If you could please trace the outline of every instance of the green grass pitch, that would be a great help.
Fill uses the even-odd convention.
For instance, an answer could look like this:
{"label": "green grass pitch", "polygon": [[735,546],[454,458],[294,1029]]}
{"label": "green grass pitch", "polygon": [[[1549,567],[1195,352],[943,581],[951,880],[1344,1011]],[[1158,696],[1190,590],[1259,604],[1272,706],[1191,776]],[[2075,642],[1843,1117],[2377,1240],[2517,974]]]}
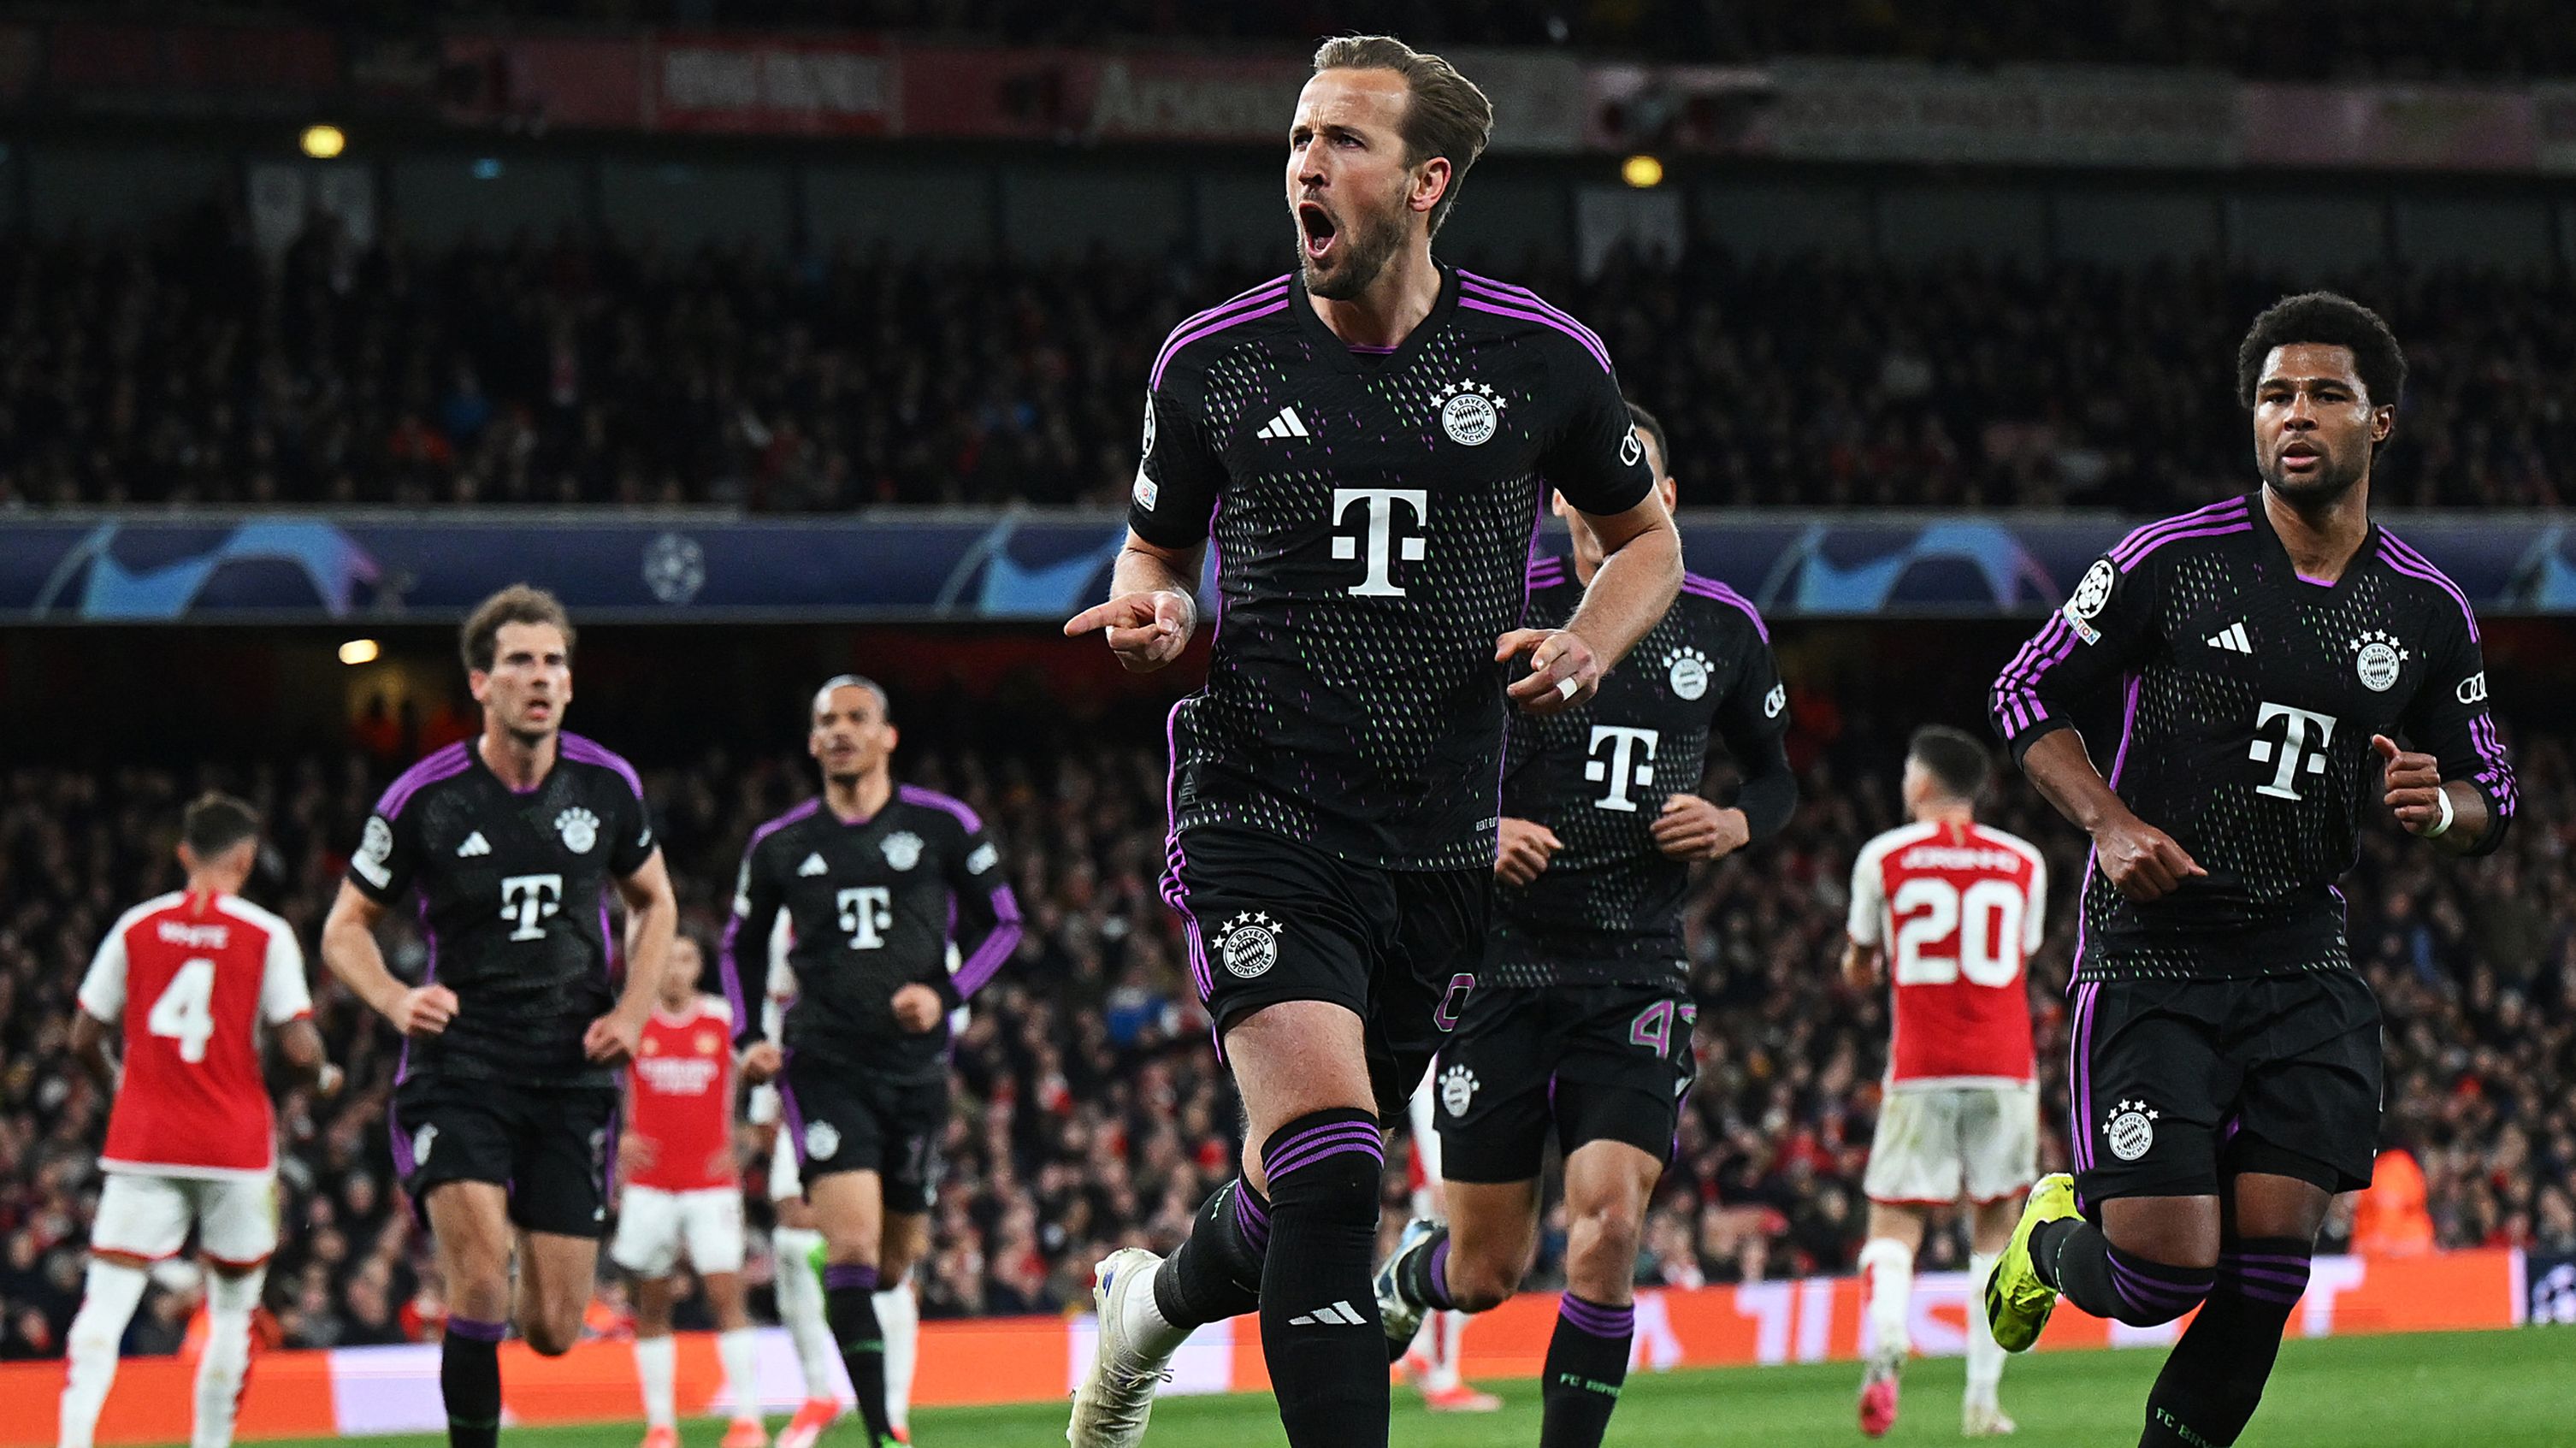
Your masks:
{"label": "green grass pitch", "polygon": [[[2529,1448],[2576,1443],[2576,1328],[2292,1341],[2241,1448]],[[1605,1448],[1677,1448],[1864,1443],[1853,1421],[1857,1368],[1839,1365],[1642,1374],[1632,1377]],[[2164,1354],[2151,1350],[2033,1355],[2012,1361],[2003,1382],[2003,1402],[2021,1426],[2015,1442],[2050,1448],[2122,1448],[2135,1442],[2145,1396]],[[1539,1401],[1535,1382],[1491,1383],[1508,1407],[1490,1415],[1429,1415],[1406,1387],[1395,1389],[1393,1448],[1460,1448],[1536,1444]],[[1284,1442],[1269,1396],[1171,1398],[1158,1406],[1145,1448],[1271,1448]],[[1050,1405],[919,1411],[912,1431],[917,1448],[1062,1448],[1065,1410]],[[1903,1415],[1888,1445],[1957,1443],[1961,1364],[1952,1359],[1917,1362],[1906,1376]],[[641,1427],[620,1425],[506,1431],[508,1448],[635,1448]],[[683,1425],[685,1448],[713,1448],[723,1425],[713,1421]],[[385,1448],[443,1448],[443,1436],[361,1440]],[[846,1419],[822,1448],[856,1444]]]}

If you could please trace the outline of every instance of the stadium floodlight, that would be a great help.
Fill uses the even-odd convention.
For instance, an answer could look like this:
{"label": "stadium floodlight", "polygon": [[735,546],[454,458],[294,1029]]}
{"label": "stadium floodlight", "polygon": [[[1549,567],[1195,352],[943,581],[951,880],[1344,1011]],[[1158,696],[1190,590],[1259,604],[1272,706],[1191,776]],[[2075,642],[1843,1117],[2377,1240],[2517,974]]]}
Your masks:
{"label": "stadium floodlight", "polygon": [[379,642],[371,638],[356,638],[343,643],[338,650],[338,658],[345,665],[356,666],[373,662],[380,656],[381,650]]}
{"label": "stadium floodlight", "polygon": [[1655,156],[1641,153],[1626,158],[1621,167],[1621,177],[1629,186],[1639,189],[1649,189],[1660,185],[1664,179],[1665,169],[1662,162]]}
{"label": "stadium floodlight", "polygon": [[346,134],[338,127],[327,124],[316,124],[306,128],[300,136],[300,146],[304,154],[313,159],[326,160],[338,157],[345,149],[347,142]]}

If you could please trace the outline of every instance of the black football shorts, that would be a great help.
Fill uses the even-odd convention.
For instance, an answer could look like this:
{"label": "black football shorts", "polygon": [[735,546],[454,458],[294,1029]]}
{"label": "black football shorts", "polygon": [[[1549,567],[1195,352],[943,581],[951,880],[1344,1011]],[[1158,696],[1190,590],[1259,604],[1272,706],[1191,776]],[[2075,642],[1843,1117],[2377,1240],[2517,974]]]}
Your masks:
{"label": "black football shorts", "polygon": [[1624,1142],[1668,1162],[1676,1140],[1680,1111],[1697,1074],[1691,1039],[1697,1009],[1678,983],[1559,985],[1477,991],[1440,1054],[1433,1080],[1444,1180],[1507,1184],[1537,1177],[1551,1132],[1565,1155],[1596,1139]]}
{"label": "black football shorts", "polygon": [[2365,980],[2351,971],[2330,969],[2242,978],[2079,981],[2074,990],[2070,1026],[2071,1137],[2079,1199],[2088,1204],[2117,1197],[2215,1195],[2226,1177],[2248,1172],[2291,1176],[2335,1193],[2368,1186],[2376,1153],[2383,1069],[2379,1008]]}
{"label": "black football shorts", "polygon": [[1228,824],[1187,829],[1177,839],[1164,893],[1184,917],[1193,980],[1217,1027],[1220,1052],[1226,1028],[1248,1013],[1285,1000],[1321,1000],[1347,1006],[1366,1023],[1370,1078],[1381,1123],[1402,1120],[1410,1094],[1470,997],[1482,962],[1493,891],[1492,870],[1400,871],[1357,865],[1281,836]]}
{"label": "black football shorts", "polygon": [[941,1172],[938,1152],[950,1113],[950,1083],[945,1071],[930,1076],[896,1077],[812,1050],[790,1051],[781,1079],[782,1127],[797,1151],[800,1176],[808,1188],[821,1177],[840,1172],[867,1171],[879,1173],[884,1211],[918,1215],[931,1210]]}
{"label": "black football shorts", "polygon": [[427,1199],[436,1187],[452,1181],[489,1182],[507,1189],[510,1221],[524,1230],[595,1239],[602,1237],[615,1175],[621,1108],[619,1092],[595,1088],[527,1088],[489,1080],[445,1080],[416,1075],[397,1086],[388,1117],[397,1176],[425,1223]]}

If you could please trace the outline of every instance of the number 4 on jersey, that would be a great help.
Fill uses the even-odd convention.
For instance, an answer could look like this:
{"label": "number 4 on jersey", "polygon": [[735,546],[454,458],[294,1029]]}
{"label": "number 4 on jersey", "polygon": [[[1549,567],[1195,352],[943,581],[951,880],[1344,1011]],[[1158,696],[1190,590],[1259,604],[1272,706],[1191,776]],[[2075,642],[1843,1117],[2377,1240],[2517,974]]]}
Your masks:
{"label": "number 4 on jersey", "polygon": [[211,1006],[216,964],[211,958],[194,958],[184,961],[147,1014],[146,1025],[151,1035],[176,1041],[181,1059],[191,1065],[204,1062],[207,1044],[215,1029]]}

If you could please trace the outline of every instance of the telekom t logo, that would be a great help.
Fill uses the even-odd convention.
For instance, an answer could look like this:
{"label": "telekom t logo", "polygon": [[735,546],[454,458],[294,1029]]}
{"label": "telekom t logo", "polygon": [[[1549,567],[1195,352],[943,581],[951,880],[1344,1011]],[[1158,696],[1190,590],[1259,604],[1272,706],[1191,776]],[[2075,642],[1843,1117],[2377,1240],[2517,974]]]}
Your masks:
{"label": "telekom t logo", "polygon": [[887,887],[859,887],[838,891],[839,923],[850,935],[850,947],[854,949],[878,949],[884,945],[883,933],[891,926],[891,894]]}
{"label": "telekom t logo", "polygon": [[[2257,736],[2249,747],[2249,759],[2259,763],[2278,763],[2272,781],[2257,786],[2257,793],[2295,801],[2302,798],[2297,789],[2297,777],[2302,769],[2313,776],[2326,773],[2326,752],[2338,721],[2334,717],[2264,701],[2258,712]],[[2279,744],[2259,734],[2276,719],[2287,721]]]}
{"label": "telekom t logo", "polygon": [[563,877],[557,873],[507,877],[500,882],[503,898],[500,917],[514,926],[508,938],[518,941],[543,939],[542,921],[559,913],[563,892]]}
{"label": "telekom t logo", "polygon": [[[1587,749],[1586,780],[1606,783],[1606,794],[1593,802],[1597,808],[1634,813],[1640,806],[1629,797],[1630,786],[1650,787],[1653,776],[1652,766],[1660,736],[1655,730],[1609,725],[1594,725]],[[1605,743],[1609,745],[1608,758],[1600,757]],[[1643,762],[1638,762],[1636,752],[1642,746]]]}
{"label": "telekom t logo", "polygon": [[[1366,569],[1364,580],[1346,591],[1356,595],[1405,596],[1405,589],[1391,581],[1390,541],[1395,535],[1394,507],[1400,502],[1411,510],[1416,526],[1427,525],[1428,491],[1421,489],[1335,488],[1333,496],[1333,521],[1338,525],[1356,502],[1367,502]],[[1426,539],[1418,532],[1401,537],[1396,550],[1405,562],[1422,561],[1426,552]],[[1337,560],[1352,560],[1360,556],[1361,540],[1348,534],[1335,533],[1330,555]]]}

